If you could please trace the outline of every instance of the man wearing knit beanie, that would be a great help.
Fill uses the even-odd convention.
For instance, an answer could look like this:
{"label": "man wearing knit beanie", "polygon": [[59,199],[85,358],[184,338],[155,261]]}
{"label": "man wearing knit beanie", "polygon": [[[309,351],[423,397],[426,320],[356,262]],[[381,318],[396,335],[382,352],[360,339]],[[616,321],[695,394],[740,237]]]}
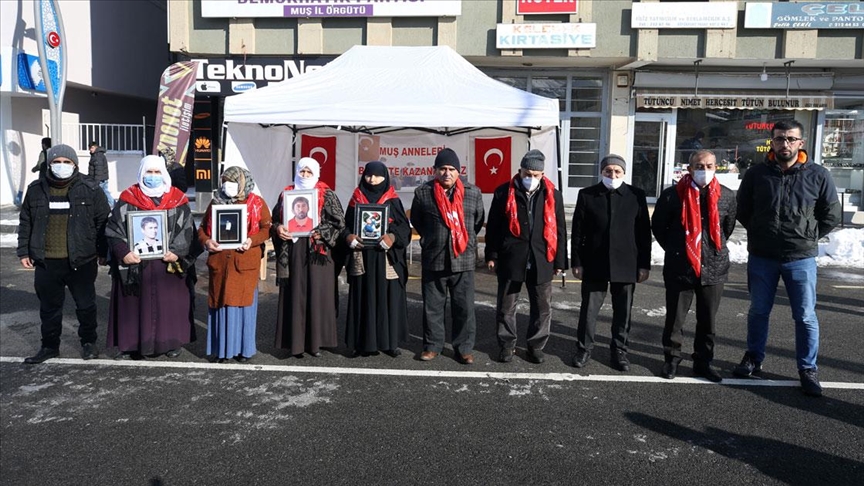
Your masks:
{"label": "man wearing knit beanie", "polygon": [[545,361],[543,350],[549,338],[551,323],[551,297],[552,279],[568,268],[566,245],[567,237],[563,200],[561,193],[545,175],[545,156],[539,150],[531,149],[522,157],[519,170],[509,182],[501,185],[494,192],[487,225],[485,259],[489,270],[496,273],[498,281],[496,308],[497,335],[500,348],[498,360],[505,363],[510,362],[515,354],[517,338],[516,317],[517,303],[523,282],[528,292],[530,307],[527,334],[527,360],[538,364]]}
{"label": "man wearing knit beanie", "polygon": [[645,281],[649,276],[652,238],[645,191],[625,183],[626,162],[620,155],[609,154],[600,161],[601,182],[580,190],[573,217],[571,246],[572,272],[575,277],[582,280],[581,287],[582,300],[577,333],[577,348],[573,363],[574,367],[581,368],[588,363],[593,345],[597,318],[608,290],[611,294],[613,313],[612,321],[611,366],[620,371],[629,371],[630,364],[627,358],[632,301],[636,283]]}
{"label": "man wearing knit beanie", "polygon": [[448,290],[451,298],[452,332],[452,343],[457,361],[470,366],[474,362],[473,349],[476,337],[476,319],[474,307],[474,275],[476,264],[477,234],[483,227],[485,214],[481,193],[476,186],[460,180],[461,166],[458,155],[452,149],[446,148],[438,153],[434,162],[434,178],[416,188],[411,210],[410,219],[414,229],[421,235],[424,346],[419,359],[426,362],[434,359],[442,352],[445,342],[445,320],[444,311]]}
{"label": "man wearing knit beanie", "polygon": [[62,329],[63,305],[67,286],[75,301],[83,359],[97,358],[97,321],[95,297],[95,281],[97,274],[97,262],[103,264],[107,250],[104,229],[110,211],[104,194],[96,182],[79,174],[76,150],[63,144],[49,148],[46,156],[48,168],[46,176],[29,185],[20,213],[17,254],[24,269],[35,269],[34,284],[40,303],[42,344],[38,354],[25,359],[25,364],[37,364],[58,356]]}

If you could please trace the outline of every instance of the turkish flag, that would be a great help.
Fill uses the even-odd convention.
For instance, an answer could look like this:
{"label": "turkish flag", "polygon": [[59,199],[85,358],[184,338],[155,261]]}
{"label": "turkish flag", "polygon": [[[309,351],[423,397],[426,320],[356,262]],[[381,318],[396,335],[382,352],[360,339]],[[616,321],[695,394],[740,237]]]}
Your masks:
{"label": "turkish flag", "polygon": [[494,138],[475,138],[475,183],[482,193],[492,193],[497,187],[511,179],[511,136]]}
{"label": "turkish flag", "polygon": [[337,137],[333,136],[329,137],[320,137],[303,134],[301,140],[301,157],[310,157],[316,160],[320,166],[320,181],[326,183],[330,188],[335,190],[336,172],[336,147]]}

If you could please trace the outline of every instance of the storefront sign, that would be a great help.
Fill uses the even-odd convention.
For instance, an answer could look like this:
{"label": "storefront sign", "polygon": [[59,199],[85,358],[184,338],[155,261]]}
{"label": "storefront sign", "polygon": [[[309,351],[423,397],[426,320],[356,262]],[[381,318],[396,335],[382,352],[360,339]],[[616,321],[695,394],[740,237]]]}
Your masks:
{"label": "storefront sign", "polygon": [[198,66],[196,77],[196,90],[198,94],[215,95],[230,95],[266,86],[271,83],[283,81],[300,75],[307,72],[319,69],[335,58],[334,56],[319,56],[289,59],[279,58],[247,58],[244,62],[243,58],[233,59],[196,59]]}
{"label": "storefront sign", "polygon": [[528,24],[498,24],[496,31],[496,48],[501,49],[567,49],[592,48],[596,46],[596,23],[530,23]]}
{"label": "storefront sign", "polygon": [[834,109],[833,97],[822,95],[791,95],[787,97],[783,94],[737,94],[733,93],[725,94],[673,94],[641,92],[636,92],[637,108],[671,108],[694,109],[727,109],[794,110],[809,110]]}
{"label": "storefront sign", "polygon": [[544,14],[574,14],[578,12],[578,0],[517,0],[517,14],[521,15]]}
{"label": "storefront sign", "polygon": [[461,14],[461,0],[405,0],[401,1],[385,0],[201,0],[202,17],[230,18],[293,17],[426,17],[457,16]]}
{"label": "storefront sign", "polygon": [[632,3],[631,28],[636,29],[689,28],[710,28],[714,29],[735,28],[737,20],[737,2],[670,2]]}
{"label": "storefront sign", "polygon": [[783,3],[761,3],[747,2],[745,16],[745,28],[803,29],[864,29],[864,3],[856,2],[829,2]]}

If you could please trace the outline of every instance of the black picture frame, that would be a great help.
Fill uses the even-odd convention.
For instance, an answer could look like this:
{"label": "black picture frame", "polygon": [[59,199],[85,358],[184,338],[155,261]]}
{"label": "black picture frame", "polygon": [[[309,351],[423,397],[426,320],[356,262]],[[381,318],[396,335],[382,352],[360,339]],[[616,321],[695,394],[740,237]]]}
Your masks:
{"label": "black picture frame", "polygon": [[167,210],[153,210],[151,211],[129,211],[126,216],[127,230],[127,243],[131,252],[135,253],[139,258],[143,260],[164,258],[168,250],[169,233],[168,233]]}
{"label": "black picture frame", "polygon": [[389,224],[389,209],[387,205],[369,204],[359,204],[355,206],[354,233],[365,243],[376,243],[380,241],[382,236],[387,233]]}
{"label": "black picture frame", "polygon": [[247,206],[244,204],[229,204],[225,205],[221,204],[217,205],[213,204],[211,211],[212,233],[211,238],[217,242],[222,249],[236,249],[242,246],[247,238],[247,230],[248,226],[247,219]]}

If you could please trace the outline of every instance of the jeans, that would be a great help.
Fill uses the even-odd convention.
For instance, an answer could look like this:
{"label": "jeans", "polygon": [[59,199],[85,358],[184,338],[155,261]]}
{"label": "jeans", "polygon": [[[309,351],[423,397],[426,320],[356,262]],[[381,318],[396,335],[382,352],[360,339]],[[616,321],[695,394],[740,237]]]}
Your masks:
{"label": "jeans", "polygon": [[750,255],[748,261],[748,287],[750,295],[750,306],[748,314],[748,334],[747,339],[748,351],[756,362],[762,362],[764,358],[769,326],[769,318],[774,303],[779,277],[783,278],[790,304],[795,326],[796,348],[796,358],[798,369],[816,369],[819,340],[819,330],[817,317],[815,312],[816,296],[817,268],[815,258],[808,258],[787,262]]}
{"label": "jeans", "polygon": [[108,182],[107,180],[99,182],[99,185],[105,194],[109,205],[109,208],[113,209],[115,202],[114,198],[110,192]]}

